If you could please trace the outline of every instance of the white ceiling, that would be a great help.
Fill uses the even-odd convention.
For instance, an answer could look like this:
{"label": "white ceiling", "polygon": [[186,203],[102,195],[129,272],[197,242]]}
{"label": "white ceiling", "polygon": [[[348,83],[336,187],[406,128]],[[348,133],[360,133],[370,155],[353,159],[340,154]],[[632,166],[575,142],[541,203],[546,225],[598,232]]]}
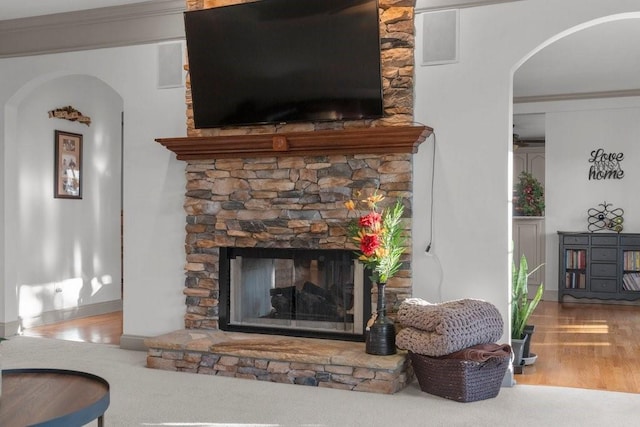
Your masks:
{"label": "white ceiling", "polygon": [[540,51],[528,60],[514,75],[514,97],[520,97],[601,92],[640,90],[640,19],[635,18],[603,23],[574,33],[563,38]]}
{"label": "white ceiling", "polygon": [[[514,76],[514,98],[520,98],[524,101],[528,97],[559,97],[569,98],[589,94],[593,96],[640,95],[640,18],[607,22],[576,32],[553,43],[534,55],[517,70]],[[544,139],[544,114],[514,115],[514,132],[522,139]]]}
{"label": "white ceiling", "polygon": [[[607,22],[577,32],[561,39],[537,53],[518,69],[514,77],[514,98],[525,100],[531,97],[562,96],[566,97],[597,93],[607,93],[616,94],[622,91],[635,91],[640,95],[640,19],[627,19],[611,22]],[[0,0],[0,19],[11,19],[59,13],[144,2],[137,0]],[[521,138],[544,138],[544,115],[514,116],[514,132],[519,134]]]}

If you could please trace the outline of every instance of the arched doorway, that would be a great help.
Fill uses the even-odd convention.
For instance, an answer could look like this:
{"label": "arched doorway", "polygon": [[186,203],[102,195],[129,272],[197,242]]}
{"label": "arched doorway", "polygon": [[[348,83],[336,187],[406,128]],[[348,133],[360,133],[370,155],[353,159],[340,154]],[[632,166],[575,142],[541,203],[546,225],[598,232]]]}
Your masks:
{"label": "arched doorway", "polygon": [[[539,241],[521,245],[528,248],[527,258],[535,260],[531,264],[545,263],[545,275],[536,279],[546,284],[546,298],[556,297],[558,283],[557,231],[563,230],[586,231],[586,211],[606,199],[616,199],[630,208],[625,196],[632,180],[594,185],[584,172],[587,162],[588,153],[599,145],[593,133],[608,132],[614,138],[614,133],[590,120],[585,112],[592,111],[594,116],[611,112],[609,120],[617,120],[614,110],[632,108],[640,103],[640,82],[637,77],[640,70],[640,61],[635,42],[640,36],[640,13],[630,13],[601,18],[570,29],[556,36],[539,46],[518,64],[513,76],[514,118],[514,146],[526,147],[523,152],[533,146],[543,147],[544,161],[542,181],[545,185],[546,195],[545,202],[547,215],[541,222],[543,231],[536,233],[532,228],[524,229],[526,238]],[[591,133],[570,132],[569,125],[563,127],[562,120],[573,120],[574,127],[591,128]],[[624,136],[607,144],[610,150],[624,150]],[[515,239],[518,235],[515,219],[513,233]],[[619,118],[620,124],[624,125],[624,118]],[[533,221],[524,221],[529,227]],[[558,144],[566,147],[560,150]]]}
{"label": "arched doorway", "polygon": [[[6,256],[10,281],[4,286],[15,286],[15,299],[17,329],[117,310],[122,308],[120,227],[121,197],[121,160],[122,144],[121,119],[123,100],[117,92],[99,79],[86,75],[45,76],[17,91],[6,107],[7,125],[5,132],[5,180],[14,183],[6,188],[5,203],[13,208],[6,211],[6,222],[14,225],[5,230],[6,238],[14,243],[13,248]],[[55,130],[79,136],[82,164],[81,174],[82,186],[81,198],[60,198],[54,196],[54,142]],[[90,122],[49,117],[48,111],[71,106],[90,118]]]}
{"label": "arched doorway", "polygon": [[[636,40],[640,37],[640,13],[605,17],[571,29],[549,40],[520,62],[514,74],[514,119],[514,158],[519,150],[515,147],[531,147],[531,141],[539,141],[544,148],[545,162],[543,179],[546,189],[544,230],[532,247],[542,247],[546,271],[543,280],[547,289],[545,296],[556,309],[553,315],[558,323],[537,341],[543,351],[553,344],[561,354],[573,354],[574,361],[549,358],[549,364],[539,367],[540,372],[544,371],[549,385],[562,385],[550,366],[564,364],[564,379],[580,377],[588,387],[593,387],[593,379],[579,376],[580,369],[592,362],[593,348],[602,348],[597,357],[605,363],[619,365],[615,352],[608,352],[607,348],[619,346],[610,330],[619,326],[620,319],[611,315],[617,309],[602,309],[597,320],[585,321],[578,313],[590,313],[607,306],[590,304],[569,306],[557,304],[559,287],[571,287],[563,281],[567,276],[559,271],[564,251],[559,251],[558,231],[587,232],[587,210],[604,202],[615,202],[617,207],[636,210],[636,203],[628,195],[637,179],[627,174],[623,180],[597,181],[589,178],[589,154],[599,148],[624,154],[629,158],[637,158],[637,136],[640,131],[640,81],[637,77],[640,65]],[[638,231],[640,223],[633,218],[624,225],[632,232]],[[544,305],[539,320],[543,323],[550,311],[544,311],[552,305]],[[533,384],[542,377],[537,377],[533,376],[523,380],[524,384]],[[515,216],[513,230],[514,240],[518,234]],[[615,375],[610,375],[611,383],[616,383]],[[565,321],[575,325],[566,329]],[[590,286],[588,277],[584,286]]]}

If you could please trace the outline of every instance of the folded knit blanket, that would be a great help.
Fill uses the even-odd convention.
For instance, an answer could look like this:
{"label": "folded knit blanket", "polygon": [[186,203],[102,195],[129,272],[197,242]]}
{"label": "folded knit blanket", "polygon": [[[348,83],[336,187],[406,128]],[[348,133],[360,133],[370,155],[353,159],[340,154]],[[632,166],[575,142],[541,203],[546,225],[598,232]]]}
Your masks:
{"label": "folded knit blanket", "polygon": [[511,357],[511,346],[506,344],[487,343],[489,344],[480,344],[446,355],[438,357],[438,359],[456,359],[480,362],[484,362],[492,358],[497,358],[502,359]]}
{"label": "folded knit blanket", "polygon": [[452,353],[475,345],[495,342],[502,336],[504,323],[500,314],[496,307],[490,303],[481,300],[469,299],[456,300],[437,304],[433,304],[418,298],[410,298],[402,302],[399,308],[397,319],[404,327],[397,335],[396,341],[398,348],[410,350],[416,353],[436,357]]}

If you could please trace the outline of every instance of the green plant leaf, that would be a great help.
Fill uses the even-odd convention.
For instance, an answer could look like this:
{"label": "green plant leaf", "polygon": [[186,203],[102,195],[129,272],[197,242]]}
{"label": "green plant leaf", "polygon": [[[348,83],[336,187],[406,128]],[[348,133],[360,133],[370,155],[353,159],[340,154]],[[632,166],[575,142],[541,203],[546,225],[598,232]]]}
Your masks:
{"label": "green plant leaf", "polygon": [[540,284],[533,298],[529,301],[528,294],[528,277],[545,264],[541,264],[528,273],[528,264],[524,253],[520,259],[518,268],[513,260],[512,263],[512,294],[511,307],[512,311],[511,334],[511,339],[521,339],[524,333],[524,329],[530,317],[537,306],[543,295],[544,289],[544,285]]}

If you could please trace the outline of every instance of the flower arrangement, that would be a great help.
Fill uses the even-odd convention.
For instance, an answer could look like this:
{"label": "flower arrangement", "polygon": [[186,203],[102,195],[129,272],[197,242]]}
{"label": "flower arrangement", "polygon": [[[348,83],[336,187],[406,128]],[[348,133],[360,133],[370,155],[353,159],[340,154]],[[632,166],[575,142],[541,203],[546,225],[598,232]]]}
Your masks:
{"label": "flower arrangement", "polygon": [[515,210],[517,214],[527,216],[543,216],[545,206],[544,199],[544,189],[538,180],[529,173],[525,172],[522,172],[519,177],[519,181],[516,186],[514,200]]}
{"label": "flower arrangement", "polygon": [[402,235],[402,216],[405,208],[399,199],[391,209],[381,209],[379,205],[385,197],[375,193],[359,201],[350,200],[345,203],[345,207],[350,211],[355,211],[358,204],[366,205],[367,212],[361,215],[358,219],[351,222],[348,229],[350,238],[356,243],[359,249],[356,253],[360,256],[358,258],[371,272],[371,280],[375,283],[385,283],[398,272],[402,264],[401,257],[405,250],[404,243],[405,239]]}

